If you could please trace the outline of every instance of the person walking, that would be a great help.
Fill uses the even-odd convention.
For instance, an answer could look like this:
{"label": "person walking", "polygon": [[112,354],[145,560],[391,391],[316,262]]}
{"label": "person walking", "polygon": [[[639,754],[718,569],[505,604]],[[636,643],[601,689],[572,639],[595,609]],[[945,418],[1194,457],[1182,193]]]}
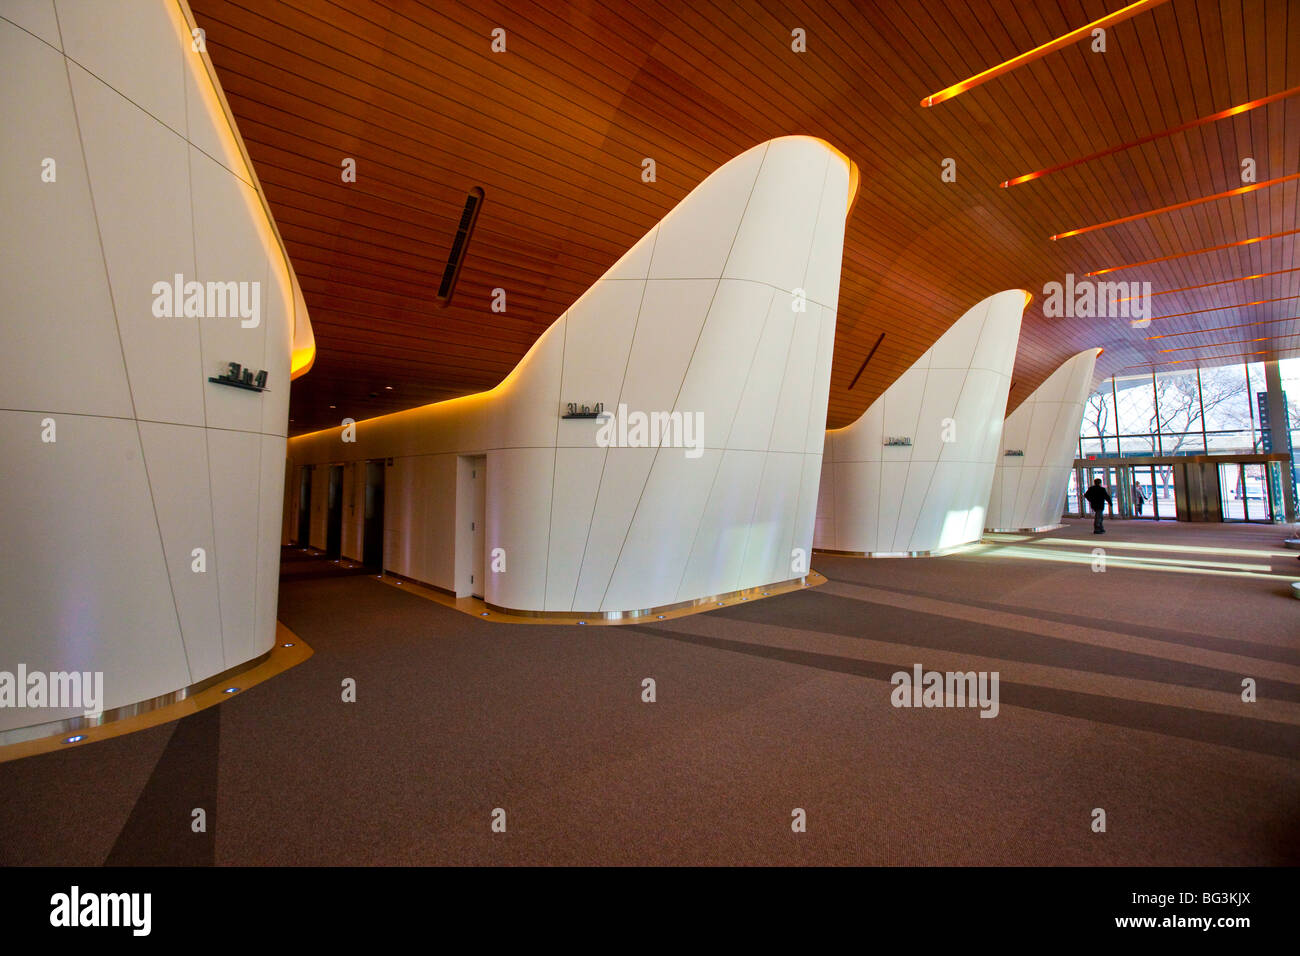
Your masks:
{"label": "person walking", "polygon": [[1143,511],[1143,506],[1146,500],[1141,484],[1136,479],[1132,486],[1133,498],[1137,515],[1142,517]]}
{"label": "person walking", "polygon": [[1111,495],[1102,485],[1102,479],[1094,479],[1093,485],[1085,492],[1084,496],[1093,512],[1094,522],[1094,534],[1101,534],[1106,532],[1103,526],[1103,518],[1105,509],[1111,502]]}

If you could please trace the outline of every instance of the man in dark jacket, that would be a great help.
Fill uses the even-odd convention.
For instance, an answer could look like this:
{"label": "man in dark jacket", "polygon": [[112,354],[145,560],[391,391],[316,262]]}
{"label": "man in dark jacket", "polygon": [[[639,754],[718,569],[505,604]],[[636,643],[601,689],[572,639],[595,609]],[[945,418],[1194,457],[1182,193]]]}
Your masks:
{"label": "man in dark jacket", "polygon": [[1101,479],[1094,479],[1093,485],[1085,492],[1084,496],[1093,512],[1094,520],[1094,534],[1104,533],[1103,520],[1105,509],[1111,502],[1111,497],[1107,490],[1103,487]]}

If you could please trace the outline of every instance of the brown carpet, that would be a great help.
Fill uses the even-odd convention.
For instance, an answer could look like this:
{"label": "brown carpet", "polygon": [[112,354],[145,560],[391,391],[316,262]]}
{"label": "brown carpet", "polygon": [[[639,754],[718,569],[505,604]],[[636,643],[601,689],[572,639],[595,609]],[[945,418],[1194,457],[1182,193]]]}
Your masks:
{"label": "brown carpet", "polygon": [[[213,862],[220,864],[1011,864],[1230,865],[1300,864],[1300,604],[1285,595],[1293,558],[1278,557],[1281,528],[1112,523],[1109,535],[1093,537],[1084,524],[939,559],[869,560],[817,556],[813,565],[831,580],[824,587],[665,622],[621,627],[515,627],[482,622],[366,577],[316,566],[299,554],[281,589],[281,618],[317,651],[307,663],[180,723],[91,746],[0,765],[0,863]],[[1002,712],[990,721],[973,709],[898,709],[890,705],[889,674],[917,663],[939,670],[998,670]],[[208,804],[209,839],[191,841],[190,808]],[[1240,702],[1241,677],[1258,681],[1259,703]],[[1091,572],[1092,547],[1106,546],[1106,573]],[[657,703],[640,702],[644,677],[657,681]],[[357,681],[357,703],[340,702],[341,681]],[[791,832],[791,810],[807,811],[807,833]],[[1089,829],[1095,807],[1107,810],[1107,833]],[[492,809],[506,810],[507,833],[491,832]]]}

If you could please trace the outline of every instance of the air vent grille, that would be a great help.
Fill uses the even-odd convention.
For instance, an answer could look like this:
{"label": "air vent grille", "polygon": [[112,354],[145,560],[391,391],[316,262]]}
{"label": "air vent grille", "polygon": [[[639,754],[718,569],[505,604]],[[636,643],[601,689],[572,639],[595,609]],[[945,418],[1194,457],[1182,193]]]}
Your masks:
{"label": "air vent grille", "polygon": [[483,189],[475,187],[468,196],[454,236],[451,248],[438,290],[438,299],[445,303],[449,301],[454,291],[464,257],[484,196]]}

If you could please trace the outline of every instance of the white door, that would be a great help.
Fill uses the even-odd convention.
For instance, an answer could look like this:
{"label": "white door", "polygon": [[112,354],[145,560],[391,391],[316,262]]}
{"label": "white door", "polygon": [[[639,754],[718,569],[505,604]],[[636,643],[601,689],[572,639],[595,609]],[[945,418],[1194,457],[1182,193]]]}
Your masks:
{"label": "white door", "polygon": [[471,555],[471,594],[476,597],[483,598],[485,594],[486,568],[485,563],[486,468],[486,456],[477,456],[471,460],[471,506],[470,510],[472,551]]}

